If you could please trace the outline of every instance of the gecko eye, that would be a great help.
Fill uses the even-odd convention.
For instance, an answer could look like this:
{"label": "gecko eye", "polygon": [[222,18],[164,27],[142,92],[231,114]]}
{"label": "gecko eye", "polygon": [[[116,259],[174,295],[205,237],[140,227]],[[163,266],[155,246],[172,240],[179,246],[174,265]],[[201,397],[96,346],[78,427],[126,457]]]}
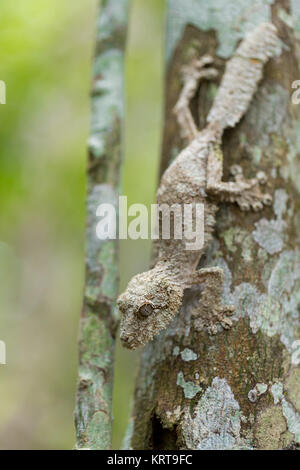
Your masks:
{"label": "gecko eye", "polygon": [[154,311],[154,309],[151,304],[145,304],[140,307],[139,312],[140,315],[145,318],[150,316]]}

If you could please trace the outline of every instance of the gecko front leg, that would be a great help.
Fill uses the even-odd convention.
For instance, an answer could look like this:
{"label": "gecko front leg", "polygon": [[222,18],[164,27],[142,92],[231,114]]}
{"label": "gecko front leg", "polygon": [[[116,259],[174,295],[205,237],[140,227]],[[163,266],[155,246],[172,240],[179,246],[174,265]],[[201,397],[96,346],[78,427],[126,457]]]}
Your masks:
{"label": "gecko front leg", "polygon": [[219,145],[211,145],[207,165],[207,193],[219,198],[220,200],[239,204],[240,209],[244,211],[252,209],[255,211],[263,210],[264,205],[270,205],[272,201],[271,195],[262,193],[259,185],[266,184],[266,175],[262,172],[257,173],[256,177],[252,179],[246,179],[243,175],[241,167],[238,165],[234,165],[231,170],[231,172],[234,176],[235,180],[234,182],[222,182],[223,172],[223,156],[222,151]]}
{"label": "gecko front leg", "polygon": [[232,321],[229,317],[233,315],[235,309],[233,305],[222,305],[222,296],[224,281],[224,273],[222,269],[218,267],[211,267],[198,270],[192,274],[190,280],[191,286],[205,283],[204,291],[202,293],[199,308],[195,309],[197,313],[192,316],[196,317],[194,323],[196,330],[201,330],[204,323],[210,334],[216,334],[218,331],[217,324],[221,324],[224,329],[229,329],[232,325]]}

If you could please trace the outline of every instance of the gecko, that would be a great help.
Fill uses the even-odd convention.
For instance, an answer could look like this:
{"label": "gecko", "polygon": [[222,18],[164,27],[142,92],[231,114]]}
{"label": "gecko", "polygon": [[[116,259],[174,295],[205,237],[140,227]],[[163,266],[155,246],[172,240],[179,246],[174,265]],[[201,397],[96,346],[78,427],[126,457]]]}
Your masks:
{"label": "gecko", "polygon": [[175,159],[163,174],[157,193],[157,204],[204,204],[204,244],[201,250],[186,250],[185,238],[159,239],[156,262],[153,268],[132,278],[125,291],[118,297],[117,304],[121,314],[120,336],[123,346],[130,349],[135,349],[146,344],[168,326],[180,310],[185,289],[198,285],[204,285],[199,307],[200,314],[204,312],[211,318],[211,324],[207,331],[211,334],[217,334],[216,324],[230,329],[235,306],[222,304],[222,296],[224,281],[224,271],[218,267],[197,268],[200,260],[212,240],[219,202],[236,203],[242,211],[261,211],[263,207],[272,203],[272,196],[263,192],[261,188],[267,181],[266,174],[260,170],[253,179],[246,179],[240,166],[235,164],[231,169],[233,181],[223,182],[223,166],[222,139],[225,129],[235,127],[245,114],[263,76],[263,69],[268,60],[276,55],[278,40],[276,27],[270,23],[262,23],[246,36],[226,65],[222,79],[211,108],[207,116],[205,129],[198,130],[190,109],[190,103],[202,80],[213,80],[219,72],[213,67],[214,58],[208,55],[195,59],[188,65],[182,68],[183,87],[174,110],[182,136],[187,141],[187,145]]}

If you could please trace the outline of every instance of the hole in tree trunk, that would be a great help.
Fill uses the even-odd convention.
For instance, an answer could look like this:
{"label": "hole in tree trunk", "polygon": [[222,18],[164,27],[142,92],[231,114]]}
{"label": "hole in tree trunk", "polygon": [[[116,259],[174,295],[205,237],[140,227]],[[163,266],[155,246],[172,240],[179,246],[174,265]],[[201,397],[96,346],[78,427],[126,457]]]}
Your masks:
{"label": "hole in tree trunk", "polygon": [[155,450],[179,450],[177,443],[177,437],[176,428],[172,429],[172,430],[164,428],[161,423],[161,422],[155,414],[152,420],[152,434],[150,442],[150,447]]}

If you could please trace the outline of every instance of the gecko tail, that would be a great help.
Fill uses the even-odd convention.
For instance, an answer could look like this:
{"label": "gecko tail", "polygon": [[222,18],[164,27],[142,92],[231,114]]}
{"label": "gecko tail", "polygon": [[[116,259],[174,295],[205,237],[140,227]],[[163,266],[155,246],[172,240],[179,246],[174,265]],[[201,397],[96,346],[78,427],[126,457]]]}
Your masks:
{"label": "gecko tail", "polygon": [[223,132],[226,127],[234,127],[240,120],[246,112],[261,79],[263,75],[263,68],[270,58],[275,57],[279,44],[276,27],[270,23],[262,23],[242,41],[232,58],[228,61],[222,81],[207,119],[210,124],[218,123],[218,126]]}

